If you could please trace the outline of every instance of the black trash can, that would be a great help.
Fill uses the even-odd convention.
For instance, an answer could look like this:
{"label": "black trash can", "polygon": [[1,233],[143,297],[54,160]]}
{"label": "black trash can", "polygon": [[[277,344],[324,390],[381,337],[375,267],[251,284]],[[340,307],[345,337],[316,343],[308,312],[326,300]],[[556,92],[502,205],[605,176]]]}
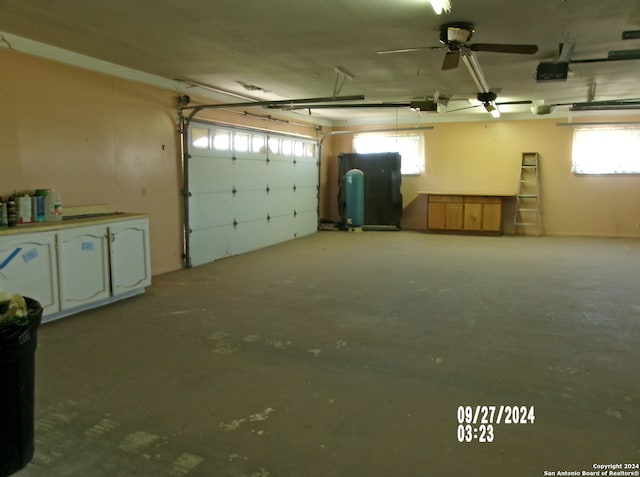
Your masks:
{"label": "black trash can", "polygon": [[19,323],[8,325],[0,325],[0,476],[7,476],[25,467],[33,459],[34,449],[34,395],[35,373],[35,352],[37,344],[37,330],[42,318],[42,307],[36,300],[24,297],[29,311],[27,317]]}

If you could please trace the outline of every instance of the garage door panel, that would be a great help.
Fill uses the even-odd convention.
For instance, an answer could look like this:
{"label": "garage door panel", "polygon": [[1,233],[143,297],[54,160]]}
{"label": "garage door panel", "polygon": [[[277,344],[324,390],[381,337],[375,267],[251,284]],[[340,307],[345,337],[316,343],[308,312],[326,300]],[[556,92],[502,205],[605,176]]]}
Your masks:
{"label": "garage door panel", "polygon": [[267,235],[268,233],[268,222],[265,220],[240,223],[234,231],[233,242],[231,246],[234,255],[248,252],[268,245]]}
{"label": "garage door panel", "polygon": [[233,222],[233,198],[231,193],[211,193],[209,194],[195,194],[191,197],[190,206],[190,227],[195,230],[202,228],[224,224],[229,224]]}
{"label": "garage door panel", "polygon": [[243,190],[260,188],[264,185],[266,187],[265,177],[269,174],[269,167],[265,161],[261,160],[250,160],[245,159],[241,160],[237,160],[234,167],[233,174],[226,178],[227,179],[233,182],[238,190]]}
{"label": "garage door panel", "polygon": [[316,184],[315,179],[307,177],[310,175],[308,170],[306,171],[298,167],[296,167],[292,172],[290,180],[291,183],[296,185],[296,187],[307,187]]}
{"label": "garage door panel", "polygon": [[189,170],[189,188],[192,193],[213,191],[230,190],[228,186],[228,178],[233,177],[235,173],[233,161],[230,159],[221,159],[209,157],[195,156],[190,159]]}
{"label": "garage door panel", "polygon": [[233,225],[214,227],[201,230],[196,234],[192,234],[190,242],[191,260],[193,266],[201,265],[207,263],[223,258],[232,254],[230,247],[231,239],[233,236]]}
{"label": "garage door panel", "polygon": [[279,188],[284,187],[291,182],[291,176],[290,178],[292,168],[291,164],[279,162],[271,162],[269,165],[265,174],[264,180],[272,187]]}
{"label": "garage door panel", "polygon": [[269,195],[269,209],[273,215],[293,214],[294,207],[295,195],[292,190],[286,190],[278,190],[272,191]]}
{"label": "garage door panel", "polygon": [[[313,157],[294,157],[293,152],[317,151],[316,141],[270,135],[260,131],[250,131],[203,123],[196,123],[201,137],[204,129],[209,128],[209,138],[221,138],[217,145],[222,148],[240,145],[241,150],[213,150],[215,139],[211,139],[210,149],[193,149],[189,164],[189,223],[191,230],[189,246],[192,265],[199,265],[227,256],[246,252],[315,232],[317,228],[317,184],[318,178],[317,159]],[[265,153],[267,143],[287,153],[274,154],[273,149]]]}
{"label": "garage door panel", "polygon": [[235,218],[239,221],[244,221],[262,219],[266,219],[268,211],[268,207],[265,199],[267,195],[265,191],[246,191],[238,193],[234,198],[233,205],[233,213]]}
{"label": "garage door panel", "polygon": [[305,190],[299,192],[301,193],[296,192],[296,197],[295,202],[296,206],[302,211],[312,211],[317,212],[318,203],[316,187]]}
{"label": "garage door panel", "polygon": [[312,234],[317,231],[317,211],[305,211],[296,215],[295,222],[295,226],[296,236],[299,237]]}

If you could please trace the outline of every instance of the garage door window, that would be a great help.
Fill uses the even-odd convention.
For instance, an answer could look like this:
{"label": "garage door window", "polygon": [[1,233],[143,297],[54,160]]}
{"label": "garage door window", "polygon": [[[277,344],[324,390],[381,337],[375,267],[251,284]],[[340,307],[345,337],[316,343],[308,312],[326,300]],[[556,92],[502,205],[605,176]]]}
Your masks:
{"label": "garage door window", "polygon": [[215,130],[213,141],[213,146],[215,150],[225,151],[230,150],[231,142],[231,136],[230,132],[222,130]]}
{"label": "garage door window", "polygon": [[238,152],[249,152],[249,135],[245,134],[237,133],[234,136],[234,150]]}
{"label": "garage door window", "polygon": [[200,148],[209,148],[209,129],[200,128],[192,127],[192,143],[193,147]]}

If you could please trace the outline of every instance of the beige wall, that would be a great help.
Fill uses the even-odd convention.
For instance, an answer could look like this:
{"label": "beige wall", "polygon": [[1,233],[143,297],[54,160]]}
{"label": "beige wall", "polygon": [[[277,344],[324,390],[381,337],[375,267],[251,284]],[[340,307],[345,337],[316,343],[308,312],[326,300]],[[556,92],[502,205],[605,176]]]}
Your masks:
{"label": "beige wall", "polygon": [[[182,268],[182,199],[180,193],[182,185],[176,103],[178,93],[121,79],[5,49],[0,49],[0,62],[3,74],[0,83],[0,196],[4,198],[16,191],[31,191],[37,188],[54,188],[60,192],[65,206],[108,204],[113,210],[124,211],[150,214],[151,260],[153,275]],[[303,125],[288,125],[247,118],[240,114],[219,111],[196,116],[229,123],[316,137],[316,128]],[[205,104],[213,101],[200,99]]]}
{"label": "beige wall", "polygon": [[[571,173],[571,154],[573,127],[562,127],[555,124],[568,122],[563,119],[534,119],[518,121],[487,121],[471,123],[434,123],[434,130],[424,131],[426,150],[426,172],[418,176],[403,176],[402,190],[404,202],[403,227],[423,231],[426,227],[426,198],[416,193],[422,191],[490,194],[515,193],[518,185],[521,156],[523,152],[538,152],[540,156],[542,207],[545,234],[554,235],[640,237],[640,175],[612,176],[578,176]],[[326,220],[337,220],[337,155],[341,152],[351,152],[352,135],[329,137],[325,142],[323,164],[326,186],[321,204],[321,217]],[[512,231],[511,219],[514,201],[506,199],[503,223],[506,234]],[[593,121],[640,121],[640,116],[598,118]]]}

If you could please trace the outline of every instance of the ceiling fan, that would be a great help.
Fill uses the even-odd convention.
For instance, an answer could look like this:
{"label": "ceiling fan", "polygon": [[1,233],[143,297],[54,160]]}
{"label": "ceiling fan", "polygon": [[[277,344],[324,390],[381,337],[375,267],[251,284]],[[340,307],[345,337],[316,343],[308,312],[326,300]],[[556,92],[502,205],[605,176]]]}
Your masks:
{"label": "ceiling fan", "polygon": [[[442,70],[446,70],[458,67],[461,55],[467,55],[471,52],[478,51],[501,53],[524,54],[535,54],[538,50],[537,45],[517,44],[470,43],[475,27],[473,23],[467,22],[453,22],[440,25],[440,41],[447,49],[442,66]],[[386,50],[377,51],[378,54],[389,54],[438,49],[444,48],[441,46],[426,46],[421,47]]]}
{"label": "ceiling fan", "polygon": [[497,117],[499,111],[497,107],[505,105],[516,105],[531,104],[534,102],[530,100],[524,100],[500,102],[495,101],[497,98],[497,94],[491,90],[487,92],[481,92],[477,94],[476,98],[480,103],[480,104],[473,105],[446,111],[449,113],[481,107],[484,107],[486,111]]}

